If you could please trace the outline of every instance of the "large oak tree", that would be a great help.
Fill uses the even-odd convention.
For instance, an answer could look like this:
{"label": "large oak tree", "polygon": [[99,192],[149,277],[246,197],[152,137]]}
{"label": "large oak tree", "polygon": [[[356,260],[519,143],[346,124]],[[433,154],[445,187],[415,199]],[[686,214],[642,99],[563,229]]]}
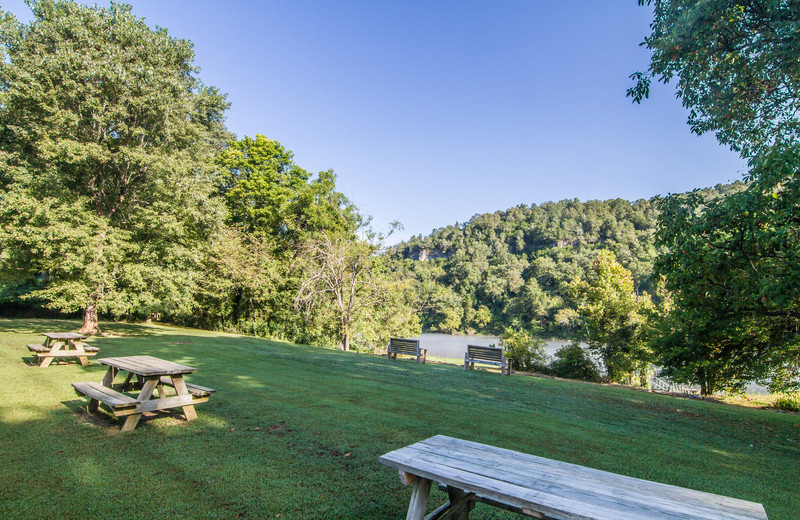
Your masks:
{"label": "large oak tree", "polygon": [[0,265],[4,284],[26,281],[28,290],[25,296],[61,310],[84,312],[84,332],[97,331],[97,314],[155,313],[186,314],[191,310],[198,262],[198,242],[206,241],[221,220],[222,206],[208,197],[212,184],[205,173],[214,153],[227,136],[223,123],[225,96],[198,81],[191,42],[172,37],[163,29],[152,29],[132,14],[130,6],[113,3],[108,9],[59,0],[30,1],[34,20],[24,26],[7,13],[2,13],[2,48],[4,55],[0,65],[0,171]]}

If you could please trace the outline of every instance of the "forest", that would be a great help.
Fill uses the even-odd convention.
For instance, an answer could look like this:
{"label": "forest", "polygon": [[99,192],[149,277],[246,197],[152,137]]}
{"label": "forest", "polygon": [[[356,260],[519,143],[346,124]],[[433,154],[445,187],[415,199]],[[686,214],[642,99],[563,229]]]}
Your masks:
{"label": "forest", "polygon": [[200,80],[191,42],[150,27],[125,4],[91,7],[64,0],[32,1],[33,20],[25,25],[4,11],[0,23],[0,301],[4,315],[82,315],[84,334],[101,332],[101,319],[161,321],[347,350],[380,351],[391,336],[412,337],[424,331],[502,334],[524,370],[541,335],[585,340],[602,361],[609,380],[631,382],[654,364],[675,381],[699,384],[704,394],[741,389],[748,380],[762,381],[775,389],[797,389],[800,370],[800,241],[798,235],[800,103],[796,55],[800,7],[790,3],[752,2],[733,11],[717,3],[655,1],[654,19],[644,45],[652,55],[649,70],[633,74],[629,95],[636,104],[647,99],[651,82],[678,78],[677,95],[690,114],[688,125],[697,134],[709,132],[749,161],[749,172],[740,182],[645,200],[565,201],[520,206],[482,215],[387,248],[388,238],[372,231],[369,218],[338,187],[335,171],[307,172],[281,142],[263,135],[236,137],[225,126],[227,95]]}

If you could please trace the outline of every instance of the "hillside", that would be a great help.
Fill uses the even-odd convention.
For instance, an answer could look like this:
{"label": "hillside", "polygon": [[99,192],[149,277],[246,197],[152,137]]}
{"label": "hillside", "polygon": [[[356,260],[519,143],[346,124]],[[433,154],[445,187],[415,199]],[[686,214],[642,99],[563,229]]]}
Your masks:
{"label": "hillside", "polygon": [[[414,281],[423,328],[428,331],[496,333],[508,326],[542,330],[561,336],[570,336],[574,318],[566,286],[573,278],[585,276],[596,253],[604,248],[612,251],[620,263],[632,273],[638,291],[652,292],[653,285],[650,277],[654,259],[658,253],[655,241],[658,211],[656,199],[632,201],[614,199],[603,201],[568,200],[527,206],[523,205],[489,214],[477,215],[464,224],[456,224],[435,230],[428,237],[416,236],[392,248],[388,253],[399,276]],[[711,195],[740,190],[744,185],[738,182],[730,185],[720,185],[701,191]]]}

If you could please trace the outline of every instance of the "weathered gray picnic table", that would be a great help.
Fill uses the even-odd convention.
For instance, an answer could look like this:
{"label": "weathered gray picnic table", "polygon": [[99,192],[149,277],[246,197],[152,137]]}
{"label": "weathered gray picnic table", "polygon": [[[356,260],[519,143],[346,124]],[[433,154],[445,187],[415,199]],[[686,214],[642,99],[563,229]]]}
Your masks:
{"label": "weathered gray picnic table", "polygon": [[[215,390],[185,382],[183,376],[195,372],[196,368],[145,355],[137,356],[103,358],[98,361],[109,367],[101,384],[94,382],[73,383],[76,393],[90,397],[88,408],[90,412],[96,411],[100,403],[105,404],[116,417],[126,416],[120,431],[130,431],[135,428],[143,413],[172,408],[181,407],[187,420],[194,420],[197,416],[193,405],[205,402]],[[113,383],[119,372],[128,372],[122,383]],[[139,390],[138,396],[134,398],[116,390],[124,391]],[[167,395],[167,388],[174,389],[175,395]],[[153,394],[157,390],[157,399]]]}
{"label": "weathered gray picnic table", "polygon": [[[406,520],[466,519],[476,500],[539,519],[578,520],[767,520],[766,512],[761,504],[634,478],[450,437],[438,435],[380,456],[380,462],[398,469],[403,483],[414,485]],[[425,516],[432,481],[440,482],[447,489],[449,502]]]}
{"label": "weathered gray picnic table", "polygon": [[36,358],[40,361],[40,366],[45,367],[49,366],[55,358],[77,358],[81,365],[87,365],[88,361],[87,357],[96,355],[99,350],[95,347],[91,347],[82,343],[86,336],[76,333],[67,332],[69,333],[42,333],[45,338],[43,344],[26,344],[27,349],[34,353]]}

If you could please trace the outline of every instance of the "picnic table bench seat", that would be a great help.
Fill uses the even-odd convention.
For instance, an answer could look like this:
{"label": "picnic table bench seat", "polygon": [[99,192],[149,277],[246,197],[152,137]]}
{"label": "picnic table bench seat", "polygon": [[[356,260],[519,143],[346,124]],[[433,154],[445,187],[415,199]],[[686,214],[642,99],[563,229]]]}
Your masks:
{"label": "picnic table bench seat", "polygon": [[71,383],[77,393],[88,397],[92,400],[89,405],[91,411],[96,408],[97,402],[102,403],[109,407],[115,416],[128,415],[136,406],[140,404],[140,401],[124,394],[118,392],[99,383],[93,382],[80,382],[76,383]]}
{"label": "picnic table bench seat", "polygon": [[[212,393],[217,391],[214,389],[186,382],[184,382],[187,389],[195,398],[207,397]],[[174,388],[173,382],[171,378],[166,376],[161,376],[160,381],[161,385],[172,387]]]}
{"label": "picnic table bench seat", "polygon": [[47,352],[50,350],[46,348],[41,344],[27,344],[26,346],[30,352],[41,353]]}
{"label": "picnic table bench seat", "polygon": [[501,347],[471,345],[467,345],[467,351],[465,355],[464,367],[466,371],[474,368],[475,363],[487,364],[499,367],[502,375],[509,375],[511,372],[511,361],[505,357],[505,350]]}
{"label": "picnic table bench seat", "polygon": [[427,355],[427,348],[421,348],[419,340],[414,339],[390,338],[387,354],[387,359],[396,359],[397,354],[409,355],[416,357],[417,362],[419,363],[421,358],[423,365],[426,361]]}

